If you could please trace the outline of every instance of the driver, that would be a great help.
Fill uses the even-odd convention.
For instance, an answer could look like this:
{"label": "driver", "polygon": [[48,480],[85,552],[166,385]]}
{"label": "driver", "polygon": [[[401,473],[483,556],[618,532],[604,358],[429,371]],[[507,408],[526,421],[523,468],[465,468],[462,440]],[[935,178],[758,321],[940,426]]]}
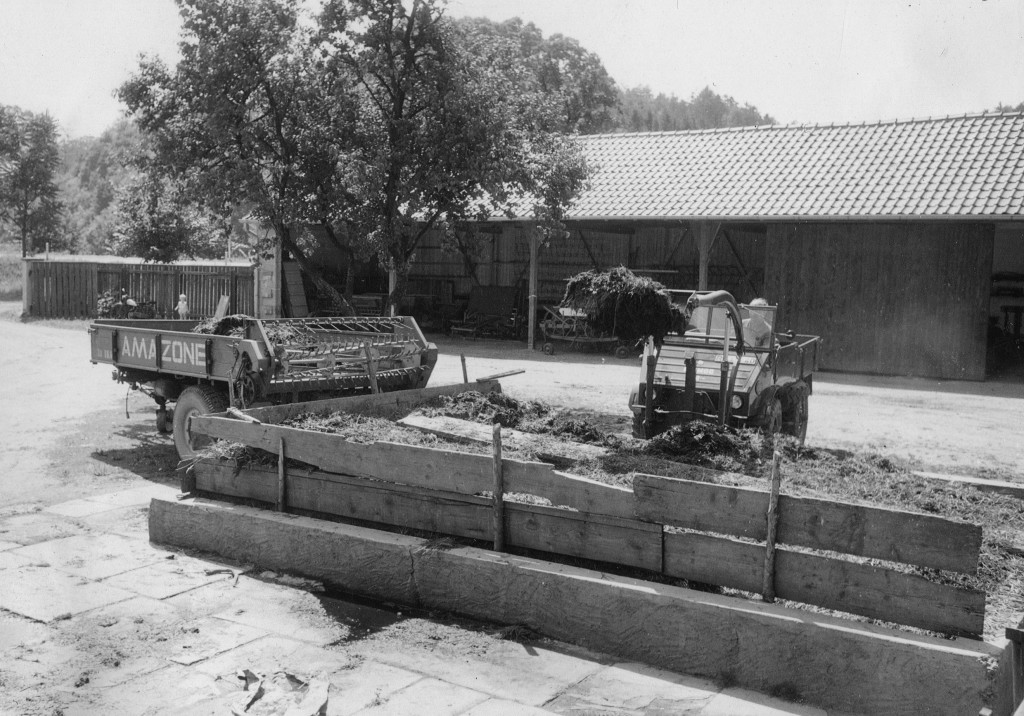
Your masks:
{"label": "driver", "polygon": [[[771,335],[771,327],[758,312],[750,311],[747,316],[742,322],[745,343],[753,347],[764,347],[768,345]],[[748,304],[748,307],[768,306],[767,300],[760,298],[755,298]]]}

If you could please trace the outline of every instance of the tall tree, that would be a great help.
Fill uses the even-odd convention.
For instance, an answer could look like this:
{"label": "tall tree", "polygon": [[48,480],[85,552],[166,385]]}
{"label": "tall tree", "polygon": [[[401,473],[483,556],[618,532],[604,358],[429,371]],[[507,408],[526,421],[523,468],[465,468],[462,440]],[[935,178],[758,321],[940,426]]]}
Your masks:
{"label": "tall tree", "polygon": [[49,243],[55,248],[69,248],[71,244],[63,226],[63,206],[58,197],[58,189],[55,178],[60,162],[56,122],[47,114],[38,115],[9,108],[0,108],[0,174],[0,221],[11,225],[21,242],[23,256]]}
{"label": "tall tree", "polygon": [[192,187],[193,193],[227,216],[232,206],[250,204],[254,215],[272,227],[275,241],[295,258],[305,272],[342,307],[348,304],[328,283],[298,238],[297,227],[319,218],[329,221],[342,212],[335,208],[329,218],[316,214],[325,204],[311,200],[318,194],[339,198],[331,183],[340,177],[346,134],[327,123],[352,114],[324,103],[327,97],[344,105],[346,94],[336,90],[314,42],[313,29],[297,0],[177,0],[182,18],[181,59],[173,71],[158,59],[143,59],[138,72],[117,92],[141,127],[152,139],[157,162],[175,173],[175,178]]}
{"label": "tall tree", "polygon": [[426,233],[435,228],[451,230],[472,220],[504,214],[532,213],[542,228],[555,226],[566,203],[581,189],[586,176],[586,165],[572,141],[558,132],[563,123],[558,100],[532,87],[520,60],[520,48],[510,40],[459,28],[445,17],[443,3],[435,0],[329,0],[321,17],[321,39],[332,64],[356,80],[348,90],[358,101],[351,189],[358,199],[350,216],[354,227],[397,274],[397,282],[388,304],[399,305],[416,249]]}
{"label": "tall tree", "polygon": [[211,212],[201,204],[192,200],[188,192],[171,178],[156,171],[141,173],[118,190],[111,247],[116,254],[140,257],[148,261],[169,262],[181,258],[219,258],[224,256],[232,224],[229,219]]}
{"label": "tall tree", "polygon": [[614,125],[613,116],[619,100],[617,87],[598,56],[585,48],[573,38],[558,34],[545,38],[539,28],[516,17],[502,22],[497,22],[484,18],[464,18],[459,21],[460,26],[471,33],[510,41],[519,51],[519,62],[528,70],[522,77],[528,84],[526,91],[537,91],[555,98],[561,107],[561,122],[559,128],[562,132],[588,134],[611,130]]}

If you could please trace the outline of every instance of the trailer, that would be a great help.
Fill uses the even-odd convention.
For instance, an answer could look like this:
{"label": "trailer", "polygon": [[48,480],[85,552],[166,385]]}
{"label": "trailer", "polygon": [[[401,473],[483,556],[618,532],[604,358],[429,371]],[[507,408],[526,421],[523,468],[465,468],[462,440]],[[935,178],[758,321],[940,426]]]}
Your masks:
{"label": "trailer", "polygon": [[412,317],[348,317],[285,319],[258,319],[245,316],[229,316],[215,323],[192,320],[96,320],[90,325],[91,362],[114,365],[113,379],[150,395],[156,403],[157,430],[173,431],[175,446],[181,459],[192,458],[207,440],[188,431],[191,416],[276,404],[425,387],[438,357],[436,346],[426,340]]}
{"label": "trailer", "polygon": [[772,435],[781,432],[791,435],[804,444],[809,416],[808,399],[813,389],[813,375],[819,365],[820,337],[775,331],[777,307],[765,304],[739,305],[727,291],[672,291],[668,292],[674,302],[682,307],[685,320],[680,331],[666,335],[658,346],[649,338],[644,351],[640,382],[630,395],[629,407],[633,414],[633,432],[636,437],[649,438],[675,425],[701,418],[738,428],[756,428]]}

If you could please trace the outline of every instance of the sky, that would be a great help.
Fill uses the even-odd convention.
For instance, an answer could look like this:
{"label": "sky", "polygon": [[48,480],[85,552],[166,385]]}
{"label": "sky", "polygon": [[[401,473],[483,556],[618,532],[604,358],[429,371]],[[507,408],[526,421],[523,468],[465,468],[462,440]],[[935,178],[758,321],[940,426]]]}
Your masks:
{"label": "sky", "polygon": [[[449,0],[449,12],[455,16],[485,16],[499,21],[516,15],[536,25],[547,35],[559,33],[573,37],[600,57],[612,77],[622,87],[648,86],[652,91],[687,99],[707,86],[786,123],[843,123],[966,114],[1024,102],[1024,1],[1006,0]],[[174,0],[2,0],[0,19],[0,103],[53,115],[67,137],[96,136],[122,116],[113,90],[131,74],[143,52],[175,62],[179,24]]]}

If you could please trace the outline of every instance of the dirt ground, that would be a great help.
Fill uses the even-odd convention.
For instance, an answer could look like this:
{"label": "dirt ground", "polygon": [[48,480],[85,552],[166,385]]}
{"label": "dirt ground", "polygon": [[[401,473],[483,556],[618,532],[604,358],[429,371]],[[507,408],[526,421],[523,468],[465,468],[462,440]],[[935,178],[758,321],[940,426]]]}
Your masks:
{"label": "dirt ground", "polygon": [[[0,517],[83,497],[154,484],[177,486],[176,457],[170,437],[155,431],[152,400],[112,381],[110,366],[90,364],[87,321],[20,323],[20,303],[0,303],[0,374],[4,378],[0,392],[0,465]],[[1024,383],[962,383],[826,374],[816,376],[807,445],[827,449],[868,449],[911,462],[916,469],[1024,482],[1024,451],[1018,450]],[[460,354],[465,356],[470,380],[513,370],[526,371],[501,380],[505,390],[512,395],[585,411],[607,432],[629,432],[630,415],[626,405],[631,386],[639,377],[639,359],[620,360],[608,355],[560,352],[552,357],[526,350],[524,344],[452,339],[434,335],[441,352],[431,385],[459,382],[463,379]],[[468,638],[461,632],[449,636],[453,646]]]}
{"label": "dirt ground", "polygon": [[[6,505],[41,502],[49,504],[123,486],[141,479],[173,484],[176,459],[170,437],[156,432],[153,417],[155,406],[150,399],[111,380],[111,366],[90,364],[87,321],[18,323],[19,302],[0,303],[0,337],[6,349],[0,353],[0,375],[4,376],[0,397],[0,457],[7,469],[0,473],[0,501]],[[911,462],[916,469],[1024,482],[1024,451],[1017,449],[1024,410],[1024,382],[948,382],[821,373],[815,379],[807,441],[811,447],[847,449],[864,448]],[[524,343],[453,339],[432,335],[441,352],[431,385],[462,381],[460,354],[465,355],[470,380],[512,370],[526,371],[502,380],[505,391],[517,397],[534,399],[591,412],[606,432],[629,432],[630,414],[626,406],[631,386],[639,379],[639,359],[617,359],[609,355],[561,352],[551,357],[527,350]]]}

